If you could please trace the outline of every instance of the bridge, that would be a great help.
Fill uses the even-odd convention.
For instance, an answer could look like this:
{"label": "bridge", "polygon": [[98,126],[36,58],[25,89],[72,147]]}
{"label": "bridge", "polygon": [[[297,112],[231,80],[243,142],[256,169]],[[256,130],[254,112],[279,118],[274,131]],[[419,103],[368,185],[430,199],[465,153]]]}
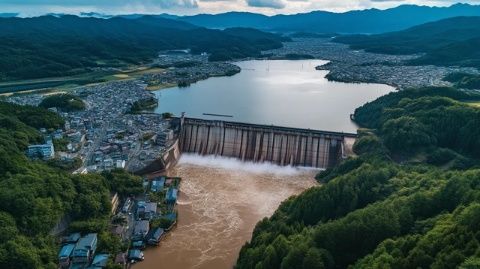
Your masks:
{"label": "bridge", "polygon": [[182,118],[180,123],[179,146],[181,152],[194,153],[202,155],[213,155],[238,158],[245,161],[260,162],[271,162],[283,166],[300,166],[320,168],[326,168],[334,166],[340,160],[351,154],[351,148],[357,136],[356,134],[284,127],[215,120],[208,120],[192,118]]}

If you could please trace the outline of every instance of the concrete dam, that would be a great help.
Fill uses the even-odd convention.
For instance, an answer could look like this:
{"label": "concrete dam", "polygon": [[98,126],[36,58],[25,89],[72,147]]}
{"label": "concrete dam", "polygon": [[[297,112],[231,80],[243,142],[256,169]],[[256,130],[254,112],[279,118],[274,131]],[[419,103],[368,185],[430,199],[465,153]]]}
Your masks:
{"label": "concrete dam", "polygon": [[202,155],[215,155],[238,158],[244,161],[263,162],[269,162],[283,166],[300,166],[320,168],[330,168],[352,153],[352,146],[357,136],[356,134],[324,131],[263,125],[224,121],[189,118],[183,118],[180,123],[179,138],[180,152],[196,153]]}

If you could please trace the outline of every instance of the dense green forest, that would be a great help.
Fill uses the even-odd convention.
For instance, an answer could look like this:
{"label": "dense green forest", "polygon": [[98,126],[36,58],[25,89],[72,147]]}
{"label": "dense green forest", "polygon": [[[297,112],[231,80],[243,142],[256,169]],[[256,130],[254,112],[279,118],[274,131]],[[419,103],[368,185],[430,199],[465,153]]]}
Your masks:
{"label": "dense green forest", "polygon": [[259,55],[262,50],[282,47],[283,38],[276,35],[255,30],[242,28],[221,30],[212,30],[195,26],[187,23],[153,16],[147,16],[131,19],[118,17],[109,19],[83,18],[72,16],[44,16],[33,18],[0,18],[0,81],[5,80],[25,79],[78,74],[104,67],[120,67],[132,64],[139,64],[149,62],[158,55],[159,50],[180,49],[190,48],[193,53],[209,52],[213,60],[228,60]]}
{"label": "dense green forest", "polygon": [[62,218],[66,217],[72,220],[70,229],[99,232],[100,238],[100,251],[113,253],[121,247],[120,241],[108,233],[108,223],[111,205],[110,200],[110,192],[117,191],[121,194],[139,193],[142,189],[141,179],[119,171],[104,174],[72,175],[45,162],[29,160],[23,153],[29,143],[43,142],[43,138],[37,130],[39,128],[56,129],[62,125],[63,121],[57,114],[38,107],[21,106],[0,102],[0,268],[57,268],[57,259],[58,245],[54,236],[49,235],[51,231]]}
{"label": "dense green forest", "polygon": [[456,88],[467,89],[480,89],[480,75],[476,74],[457,72],[449,74],[443,80],[448,81],[454,84]]}
{"label": "dense green forest", "polygon": [[70,94],[55,94],[45,97],[39,105],[40,107],[47,108],[56,108],[62,111],[64,111],[68,112],[73,111],[84,110],[85,108],[85,104],[82,99],[74,95]]}
{"label": "dense green forest", "polygon": [[422,53],[420,57],[409,62],[411,64],[457,65],[461,66],[480,67],[480,54],[477,48],[480,44],[480,17],[457,17],[429,23],[417,26],[401,31],[375,35],[355,35],[338,37],[334,39],[337,42],[348,44],[354,49],[364,49],[371,52],[391,54],[413,54]]}
{"label": "dense green forest", "polygon": [[272,217],[264,219],[255,227],[251,241],[245,244],[240,253],[236,268],[290,268],[314,269],[338,268],[478,268],[480,261],[480,170],[478,166],[480,147],[480,110],[463,102],[479,98],[451,88],[423,88],[393,92],[355,110],[354,118],[363,127],[354,146],[357,156],[349,158],[339,165],[318,174],[317,178],[322,184],[284,202]]}

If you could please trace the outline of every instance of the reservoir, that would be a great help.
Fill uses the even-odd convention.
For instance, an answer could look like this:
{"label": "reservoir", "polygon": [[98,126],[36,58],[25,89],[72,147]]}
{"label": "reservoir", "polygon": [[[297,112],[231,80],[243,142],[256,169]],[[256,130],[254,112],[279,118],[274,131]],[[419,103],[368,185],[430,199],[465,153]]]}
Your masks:
{"label": "reservoir", "polygon": [[[344,83],[328,81],[325,77],[328,71],[315,70],[315,67],[328,62],[321,60],[254,60],[234,63],[243,69],[240,73],[230,77],[214,77],[196,83],[184,88],[175,87],[154,92],[160,101],[156,113],[171,112],[178,116],[185,111],[187,117],[232,121],[312,129],[355,133],[357,127],[350,119],[349,115],[358,107],[394,90],[394,88],[387,85],[360,83]],[[217,114],[232,116],[228,117],[213,116]]]}

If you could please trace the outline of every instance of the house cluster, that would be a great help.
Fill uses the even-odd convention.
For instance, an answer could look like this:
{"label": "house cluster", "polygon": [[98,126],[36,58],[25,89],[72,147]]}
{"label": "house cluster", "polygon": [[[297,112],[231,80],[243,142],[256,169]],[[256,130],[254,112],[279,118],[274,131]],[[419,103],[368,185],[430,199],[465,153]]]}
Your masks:
{"label": "house cluster", "polygon": [[190,54],[188,50],[177,50],[175,51],[168,51],[160,53],[158,58],[155,60],[155,64],[163,68],[167,68],[164,72],[151,74],[146,74],[142,76],[142,80],[146,82],[149,86],[158,85],[170,85],[187,86],[198,81],[206,79],[210,77],[217,76],[232,75],[240,72],[240,68],[237,66],[229,63],[219,62],[208,62],[208,55],[204,53],[198,55]]}
{"label": "house cluster", "polygon": [[72,233],[62,239],[62,245],[58,255],[59,268],[81,269],[79,268],[94,269],[106,268],[109,258],[109,254],[105,254],[97,253],[98,238],[96,233],[90,233],[83,236],[79,233]]}
{"label": "house cluster", "polygon": [[122,218],[125,220],[122,224],[114,225],[115,233],[120,234],[125,234],[124,240],[130,242],[130,248],[126,253],[122,253],[130,263],[138,262],[143,260],[143,254],[142,250],[149,246],[158,246],[169,230],[176,224],[177,214],[175,208],[178,190],[181,179],[173,177],[166,177],[162,176],[149,180],[144,181],[145,195],[135,198],[127,198],[116,217],[113,217],[118,219]]}
{"label": "house cluster", "polygon": [[72,233],[62,238],[61,245],[58,255],[59,268],[80,269],[98,269],[105,268],[111,260],[125,268],[129,264],[135,263],[144,260],[143,250],[148,246],[158,246],[168,231],[173,228],[176,223],[177,215],[175,207],[181,178],[161,176],[153,179],[144,181],[144,194],[135,198],[129,197],[125,199],[122,206],[120,206],[120,197],[116,194],[112,195],[112,212],[113,216],[111,222],[110,232],[113,236],[117,236],[125,243],[129,246],[126,251],[118,253],[98,253],[97,249],[98,241],[97,233],[90,233],[82,235],[81,233]]}
{"label": "house cluster", "polygon": [[447,86],[451,84],[443,80],[446,75],[453,72],[465,72],[475,74],[480,72],[474,68],[432,66],[434,65],[421,66],[409,65],[408,61],[417,57],[420,55],[392,55],[373,53],[367,52],[363,50],[353,50],[347,45],[332,42],[330,38],[294,38],[292,42],[286,42],[282,48],[266,51],[265,54],[271,54],[280,56],[290,54],[304,54],[311,55],[318,59],[330,61],[328,64],[317,69],[330,71],[327,78],[335,81],[348,82],[364,82],[379,83],[397,86],[403,88],[430,86]]}
{"label": "house cluster", "polygon": [[[49,159],[57,156],[64,161],[71,161],[76,158],[82,160],[83,165],[76,171],[81,173],[102,171],[117,168],[123,168],[135,171],[144,167],[160,155],[166,144],[173,139],[173,134],[169,129],[169,121],[164,119],[159,114],[129,114],[131,106],[137,101],[154,97],[152,93],[144,89],[146,85],[136,81],[120,81],[85,87],[76,90],[72,93],[82,98],[86,105],[85,111],[57,112],[66,120],[63,128],[56,130],[41,130],[44,134],[45,140],[54,142],[40,145],[31,145],[25,153],[33,158]],[[17,96],[7,100],[16,103],[25,103],[38,106],[38,95],[24,95],[20,100]],[[52,147],[59,145],[62,147]]]}

